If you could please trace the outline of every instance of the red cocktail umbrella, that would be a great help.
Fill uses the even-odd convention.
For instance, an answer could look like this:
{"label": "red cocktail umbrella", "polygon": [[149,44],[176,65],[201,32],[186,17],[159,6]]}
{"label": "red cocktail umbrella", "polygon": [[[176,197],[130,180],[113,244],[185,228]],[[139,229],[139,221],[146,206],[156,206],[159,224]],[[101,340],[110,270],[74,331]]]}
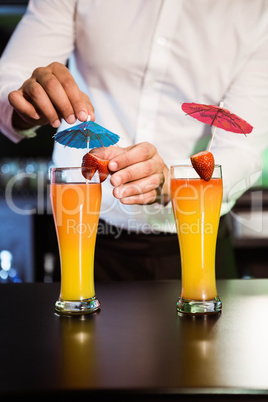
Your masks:
{"label": "red cocktail umbrella", "polygon": [[182,110],[188,115],[204,123],[215,126],[214,128],[210,145],[210,147],[213,139],[216,127],[232,132],[242,134],[248,134],[252,132],[253,127],[248,123],[244,120],[238,116],[232,113],[228,110],[222,107],[223,103],[222,102],[218,108],[218,106],[201,104],[193,103],[183,103],[181,106]]}

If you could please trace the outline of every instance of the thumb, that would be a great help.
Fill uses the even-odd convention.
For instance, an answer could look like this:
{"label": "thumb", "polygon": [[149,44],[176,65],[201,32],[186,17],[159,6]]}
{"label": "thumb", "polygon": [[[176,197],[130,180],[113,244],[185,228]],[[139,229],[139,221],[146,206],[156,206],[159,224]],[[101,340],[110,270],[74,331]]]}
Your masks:
{"label": "thumb", "polygon": [[98,158],[111,161],[110,160],[122,153],[125,152],[125,148],[120,147],[110,145],[112,146],[106,147],[101,147],[92,149],[90,152],[91,153],[97,156]]}

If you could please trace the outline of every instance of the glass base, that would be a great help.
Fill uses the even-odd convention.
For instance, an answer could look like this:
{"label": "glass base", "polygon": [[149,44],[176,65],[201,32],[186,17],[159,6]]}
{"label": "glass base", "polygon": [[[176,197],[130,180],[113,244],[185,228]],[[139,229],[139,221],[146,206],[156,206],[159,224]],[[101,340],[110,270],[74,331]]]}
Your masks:
{"label": "glass base", "polygon": [[93,313],[99,309],[100,308],[100,304],[96,296],[93,297],[88,299],[80,300],[71,300],[73,301],[64,300],[60,298],[55,304],[55,309],[58,314],[63,315],[78,315],[89,314]]}
{"label": "glass base", "polygon": [[218,296],[214,299],[201,301],[197,300],[194,300],[186,299],[179,297],[179,298],[177,302],[177,309],[178,313],[180,313],[192,315],[202,315],[220,313],[222,309],[222,303]]}

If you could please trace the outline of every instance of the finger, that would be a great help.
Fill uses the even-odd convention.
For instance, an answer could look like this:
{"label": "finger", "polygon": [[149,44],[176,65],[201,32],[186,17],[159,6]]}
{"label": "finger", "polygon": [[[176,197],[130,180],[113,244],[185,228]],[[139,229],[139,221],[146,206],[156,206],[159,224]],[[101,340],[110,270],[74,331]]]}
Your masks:
{"label": "finger", "polygon": [[31,119],[36,120],[40,119],[40,116],[33,105],[25,99],[21,91],[17,90],[10,93],[9,92],[8,98],[9,102],[11,105],[22,118],[27,121]]}
{"label": "finger", "polygon": [[[94,108],[89,98],[85,93],[81,92],[82,96],[83,100],[84,98],[84,103],[86,106],[87,114],[86,112],[87,116],[86,121],[88,118],[88,116],[90,116],[90,120],[93,121],[95,121],[95,113]],[[83,117],[84,115],[84,109],[82,109],[82,113],[79,109],[79,107],[78,105],[74,105],[75,112],[77,116],[77,117],[80,121]]]}
{"label": "finger", "polygon": [[158,166],[155,159],[153,158],[139,163],[137,163],[114,173],[111,178],[111,184],[115,186],[118,186],[122,184],[132,182],[136,180],[150,176],[155,173],[157,172]]}
{"label": "finger", "polygon": [[113,191],[115,198],[121,199],[134,196],[137,195],[141,195],[151,191],[156,190],[160,187],[161,187],[164,182],[164,175],[162,174],[156,174],[151,176],[144,179],[138,180],[134,182],[116,187]]}
{"label": "finger", "polygon": [[88,96],[77,88],[73,91],[70,91],[64,87],[65,89],[73,108],[76,118],[80,120],[81,121],[87,121],[89,115],[91,121],[95,121],[95,117],[94,108]]}
{"label": "finger", "polygon": [[27,97],[33,105],[38,112],[40,114],[44,115],[48,122],[54,127],[59,127],[60,123],[60,117],[57,112],[50,99],[43,87],[39,83],[32,79],[30,79],[22,87],[24,97]]}
{"label": "finger", "polygon": [[125,152],[120,154],[112,159],[109,164],[110,171],[116,171],[125,168],[129,166],[149,159],[153,157],[156,153],[156,148],[150,143],[145,142],[126,148],[125,147]]}
{"label": "finger", "polygon": [[154,174],[163,172],[164,166],[164,162],[160,156],[156,153],[152,158],[142,162],[134,164],[124,169],[122,169],[112,174],[111,180],[111,184],[115,186],[126,183],[153,175]]}
{"label": "finger", "polygon": [[96,120],[95,119],[94,108],[90,101],[89,97],[80,90],[76,82],[68,69],[63,65],[59,63],[52,63],[49,67],[54,75],[62,86],[64,90],[72,108],[75,117],[81,121],[87,121],[89,114],[92,121]]}
{"label": "finger", "polygon": [[142,205],[151,204],[155,202],[157,198],[157,190],[152,190],[152,191],[138,195],[130,196],[132,197],[121,198],[120,201],[122,204],[131,205],[136,205],[134,204]]}
{"label": "finger", "polygon": [[[92,150],[89,152],[94,154],[100,158],[106,160],[110,160],[116,156],[124,152],[125,152],[125,148],[122,148],[118,146],[114,146],[112,145],[108,147],[101,147],[92,149]],[[110,168],[109,169],[110,171]]]}
{"label": "finger", "polygon": [[73,107],[66,92],[64,88],[55,75],[51,73],[51,71],[46,68],[39,68],[37,73],[36,69],[33,76],[36,76],[36,82],[40,84],[46,93],[58,115],[64,118],[67,122],[67,123],[71,124],[75,123],[76,119]]}

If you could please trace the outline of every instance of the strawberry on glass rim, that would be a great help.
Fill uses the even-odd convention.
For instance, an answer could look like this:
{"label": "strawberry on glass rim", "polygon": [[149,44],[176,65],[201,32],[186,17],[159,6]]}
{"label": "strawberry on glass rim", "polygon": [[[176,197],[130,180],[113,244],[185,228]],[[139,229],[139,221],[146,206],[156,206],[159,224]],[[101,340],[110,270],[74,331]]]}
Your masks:
{"label": "strawberry on glass rim", "polygon": [[191,162],[193,167],[196,171],[202,180],[208,181],[211,179],[214,169],[215,164],[214,159],[214,157],[212,153],[208,151],[203,151],[191,156]]}
{"label": "strawberry on glass rim", "polygon": [[100,172],[99,173],[100,181],[102,183],[108,176],[110,172],[109,173],[108,165],[109,161],[107,160],[102,159],[96,156],[95,154],[88,152],[83,157],[81,166],[84,168],[82,173],[84,177],[88,180],[91,180],[96,171]]}

